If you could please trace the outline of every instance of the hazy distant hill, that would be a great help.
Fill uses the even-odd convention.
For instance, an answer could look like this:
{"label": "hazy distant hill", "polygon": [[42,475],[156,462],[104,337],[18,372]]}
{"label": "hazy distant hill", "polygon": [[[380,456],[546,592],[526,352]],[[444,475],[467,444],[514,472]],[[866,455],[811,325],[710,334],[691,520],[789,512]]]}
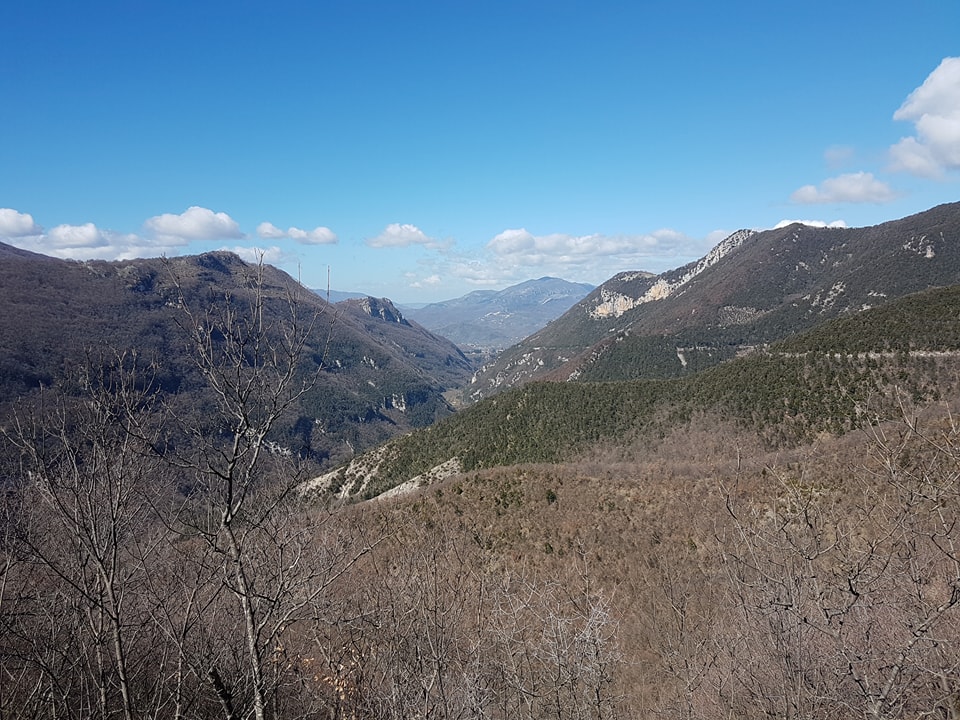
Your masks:
{"label": "hazy distant hill", "polygon": [[[174,279],[178,279],[186,304],[203,310],[210,301],[230,297],[240,310],[248,306],[252,267],[231,253],[216,252],[190,257],[109,262],[73,262],[54,259],[0,244],[0,409],[43,388],[59,388],[80,365],[103,362],[102,354],[133,349],[146,361],[157,361],[157,383],[181,413],[202,412],[203,397],[182,325],[184,317]],[[465,382],[473,369],[456,345],[417,326],[396,323],[329,305],[280,270],[267,266],[263,270],[267,301],[265,311],[268,322],[276,322],[288,312],[287,295],[297,296],[299,312],[306,318],[317,317],[308,344],[308,362],[324,367],[318,386],[302,400],[289,426],[280,433],[284,444],[319,461],[341,458],[414,427],[425,425],[452,412],[442,393]]]}
{"label": "hazy distant hill", "polygon": [[604,283],[555,322],[509,349],[478,373],[468,393],[473,400],[537,378],[612,380],[647,377],[669,377],[690,373],[734,356],[741,348],[771,342],[832,317],[849,315],[913,292],[960,282],[960,203],[943,205],[913,216],[871,227],[840,229],[816,228],[798,224],[762,232],[742,230],[731,235],[698,261],[658,275],[642,272],[624,272]]}
{"label": "hazy distant hill", "polygon": [[463,349],[500,350],[521,341],[561,315],[592,290],[592,286],[550,277],[543,277],[515,285],[499,291],[476,291],[456,299],[430,304],[420,308],[406,308],[405,314],[425,327],[451,340]]}

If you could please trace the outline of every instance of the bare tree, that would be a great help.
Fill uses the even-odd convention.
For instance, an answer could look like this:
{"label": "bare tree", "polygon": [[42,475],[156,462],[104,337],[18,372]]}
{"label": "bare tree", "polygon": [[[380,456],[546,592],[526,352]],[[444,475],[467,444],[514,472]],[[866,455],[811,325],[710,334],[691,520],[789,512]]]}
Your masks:
{"label": "bare tree", "polygon": [[789,717],[846,717],[893,718],[931,716],[956,719],[960,694],[957,618],[960,605],[960,557],[957,546],[960,514],[960,429],[951,422],[938,429],[924,428],[915,418],[907,414],[899,425],[876,426],[871,456],[844,487],[823,486],[805,471],[778,474],[779,494],[771,504],[749,506],[728,495],[734,531],[726,548],[734,612],[731,618],[742,632],[739,643],[731,637],[725,670],[715,679],[716,701],[733,711]]}
{"label": "bare tree", "polygon": [[704,571],[687,552],[678,557],[665,551],[650,557],[648,571],[641,580],[641,623],[649,629],[650,645],[656,662],[649,663],[656,695],[650,699],[651,709],[659,715],[687,720],[702,717],[704,686],[709,683],[720,657],[725,651],[725,646],[717,635],[717,622],[724,615],[716,590],[716,578]]}
{"label": "bare tree", "polygon": [[[292,492],[302,480],[302,463],[273,438],[274,431],[316,385],[322,367],[309,359],[307,350],[319,326],[319,315],[309,312],[297,288],[277,292],[268,285],[262,263],[251,269],[245,294],[211,299],[199,308],[192,308],[179,284],[181,306],[196,365],[211,396],[215,412],[208,428],[192,428],[191,454],[174,460],[187,473],[194,490],[171,524],[183,538],[199,539],[205,548],[195,562],[219,569],[220,589],[234,601],[243,642],[243,660],[236,683],[248,682],[249,701],[255,718],[264,720],[285,681],[287,635],[314,614],[314,606],[328,587],[370,547],[338,539],[333,543],[320,543],[321,530],[328,516],[307,513]],[[212,653],[204,672],[219,699],[225,717],[243,716],[240,698]],[[214,605],[223,613],[229,609],[218,602]]]}
{"label": "bare tree", "polygon": [[[127,720],[138,715],[133,683],[136,662],[130,653],[131,642],[144,620],[130,590],[140,581],[150,548],[142,546],[142,532],[149,521],[151,481],[156,478],[157,459],[150,445],[157,429],[149,420],[154,397],[149,376],[144,377],[134,356],[120,354],[106,360],[91,360],[75,377],[76,397],[58,394],[35,412],[22,409],[5,435],[19,459],[24,522],[17,542],[39,569],[31,579],[37,592],[31,601],[40,624],[27,633],[33,647],[30,660],[39,671],[38,685],[48,685],[44,696],[52,704],[61,693],[55,688],[70,680],[51,675],[64,669],[50,663],[57,654],[56,646],[69,636],[71,612],[76,612],[76,657],[90,659],[88,686],[96,690],[96,699],[90,701],[106,718],[118,704]],[[51,648],[41,641],[45,622],[49,622]]]}

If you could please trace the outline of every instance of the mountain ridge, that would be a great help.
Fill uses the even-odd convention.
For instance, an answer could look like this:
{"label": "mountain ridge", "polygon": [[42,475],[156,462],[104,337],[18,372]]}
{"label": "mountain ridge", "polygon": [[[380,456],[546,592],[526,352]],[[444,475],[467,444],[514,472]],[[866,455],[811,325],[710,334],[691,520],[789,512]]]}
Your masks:
{"label": "mountain ridge", "polygon": [[912,292],[960,281],[960,203],[950,203],[904,218],[865,228],[817,228],[797,223],[782,228],[762,231],[741,230],[729,236],[698,261],[656,275],[638,271],[620,273],[601,285],[547,327],[507,350],[476,373],[465,398],[472,401],[534,379],[617,379],[679,376],[735,356],[741,349],[773,341],[828,318],[868,308]]}

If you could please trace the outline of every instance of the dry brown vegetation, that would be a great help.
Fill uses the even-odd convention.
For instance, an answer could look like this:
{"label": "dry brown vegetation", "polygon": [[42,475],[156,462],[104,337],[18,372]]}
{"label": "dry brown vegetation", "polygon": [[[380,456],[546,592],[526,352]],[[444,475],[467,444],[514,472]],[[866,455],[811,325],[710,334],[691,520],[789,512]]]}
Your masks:
{"label": "dry brown vegetation", "polygon": [[[447,552],[424,559],[412,576],[441,573],[464,614],[460,627],[464,640],[497,623],[502,600],[482,602],[491,587],[509,596],[519,583],[542,608],[525,622],[535,638],[543,639],[545,608],[567,602],[574,608],[604,607],[608,679],[603,686],[606,707],[534,712],[470,717],[956,717],[959,686],[957,605],[960,600],[960,558],[956,548],[960,433],[942,408],[929,410],[922,420],[908,413],[902,420],[786,452],[768,452],[752,437],[709,418],[670,435],[656,448],[634,448],[618,458],[592,457],[573,465],[519,467],[474,473],[362,511],[399,530],[377,552],[386,568],[440,542]],[[488,655],[482,664],[497,667],[497,657]],[[582,698],[596,687],[581,686]]]}
{"label": "dry brown vegetation", "polygon": [[469,472],[407,495],[336,508],[307,506],[294,490],[301,479],[297,458],[272,449],[269,430],[312,382],[294,369],[305,337],[294,315],[288,324],[264,326],[255,304],[240,314],[234,305],[185,314],[197,364],[214,398],[205,427],[184,427],[166,413],[133,358],[120,356],[109,372],[79,374],[76,393],[24,408],[4,430],[5,486],[0,542],[0,717],[21,718],[482,718],[497,719],[957,717],[960,698],[960,429],[947,404],[903,410],[900,418],[780,451],[734,422],[704,414],[658,438],[597,445],[573,463],[508,466]]}

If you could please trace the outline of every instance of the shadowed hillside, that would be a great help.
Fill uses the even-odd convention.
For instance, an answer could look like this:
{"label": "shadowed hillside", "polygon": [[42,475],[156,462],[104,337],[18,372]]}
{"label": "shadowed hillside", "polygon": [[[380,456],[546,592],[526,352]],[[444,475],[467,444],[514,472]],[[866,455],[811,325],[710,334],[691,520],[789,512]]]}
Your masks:
{"label": "shadowed hillside", "polygon": [[455,345],[420,328],[335,309],[282,272],[265,265],[261,271],[229,253],[217,252],[194,257],[116,262],[75,262],[56,260],[2,245],[0,249],[0,392],[0,405],[8,405],[18,398],[35,394],[39,388],[60,388],[80,367],[110,362],[113,354],[134,351],[142,361],[155,365],[155,385],[167,394],[179,413],[190,414],[202,406],[203,392],[189,348],[186,308],[203,313],[213,305],[233,306],[233,312],[249,312],[258,282],[263,298],[263,320],[279,329],[292,314],[308,325],[307,354],[301,371],[307,375],[321,368],[315,389],[300,399],[297,411],[275,430],[277,442],[321,462],[346,456],[413,427],[424,425],[452,412],[442,393],[462,384],[472,369]]}

